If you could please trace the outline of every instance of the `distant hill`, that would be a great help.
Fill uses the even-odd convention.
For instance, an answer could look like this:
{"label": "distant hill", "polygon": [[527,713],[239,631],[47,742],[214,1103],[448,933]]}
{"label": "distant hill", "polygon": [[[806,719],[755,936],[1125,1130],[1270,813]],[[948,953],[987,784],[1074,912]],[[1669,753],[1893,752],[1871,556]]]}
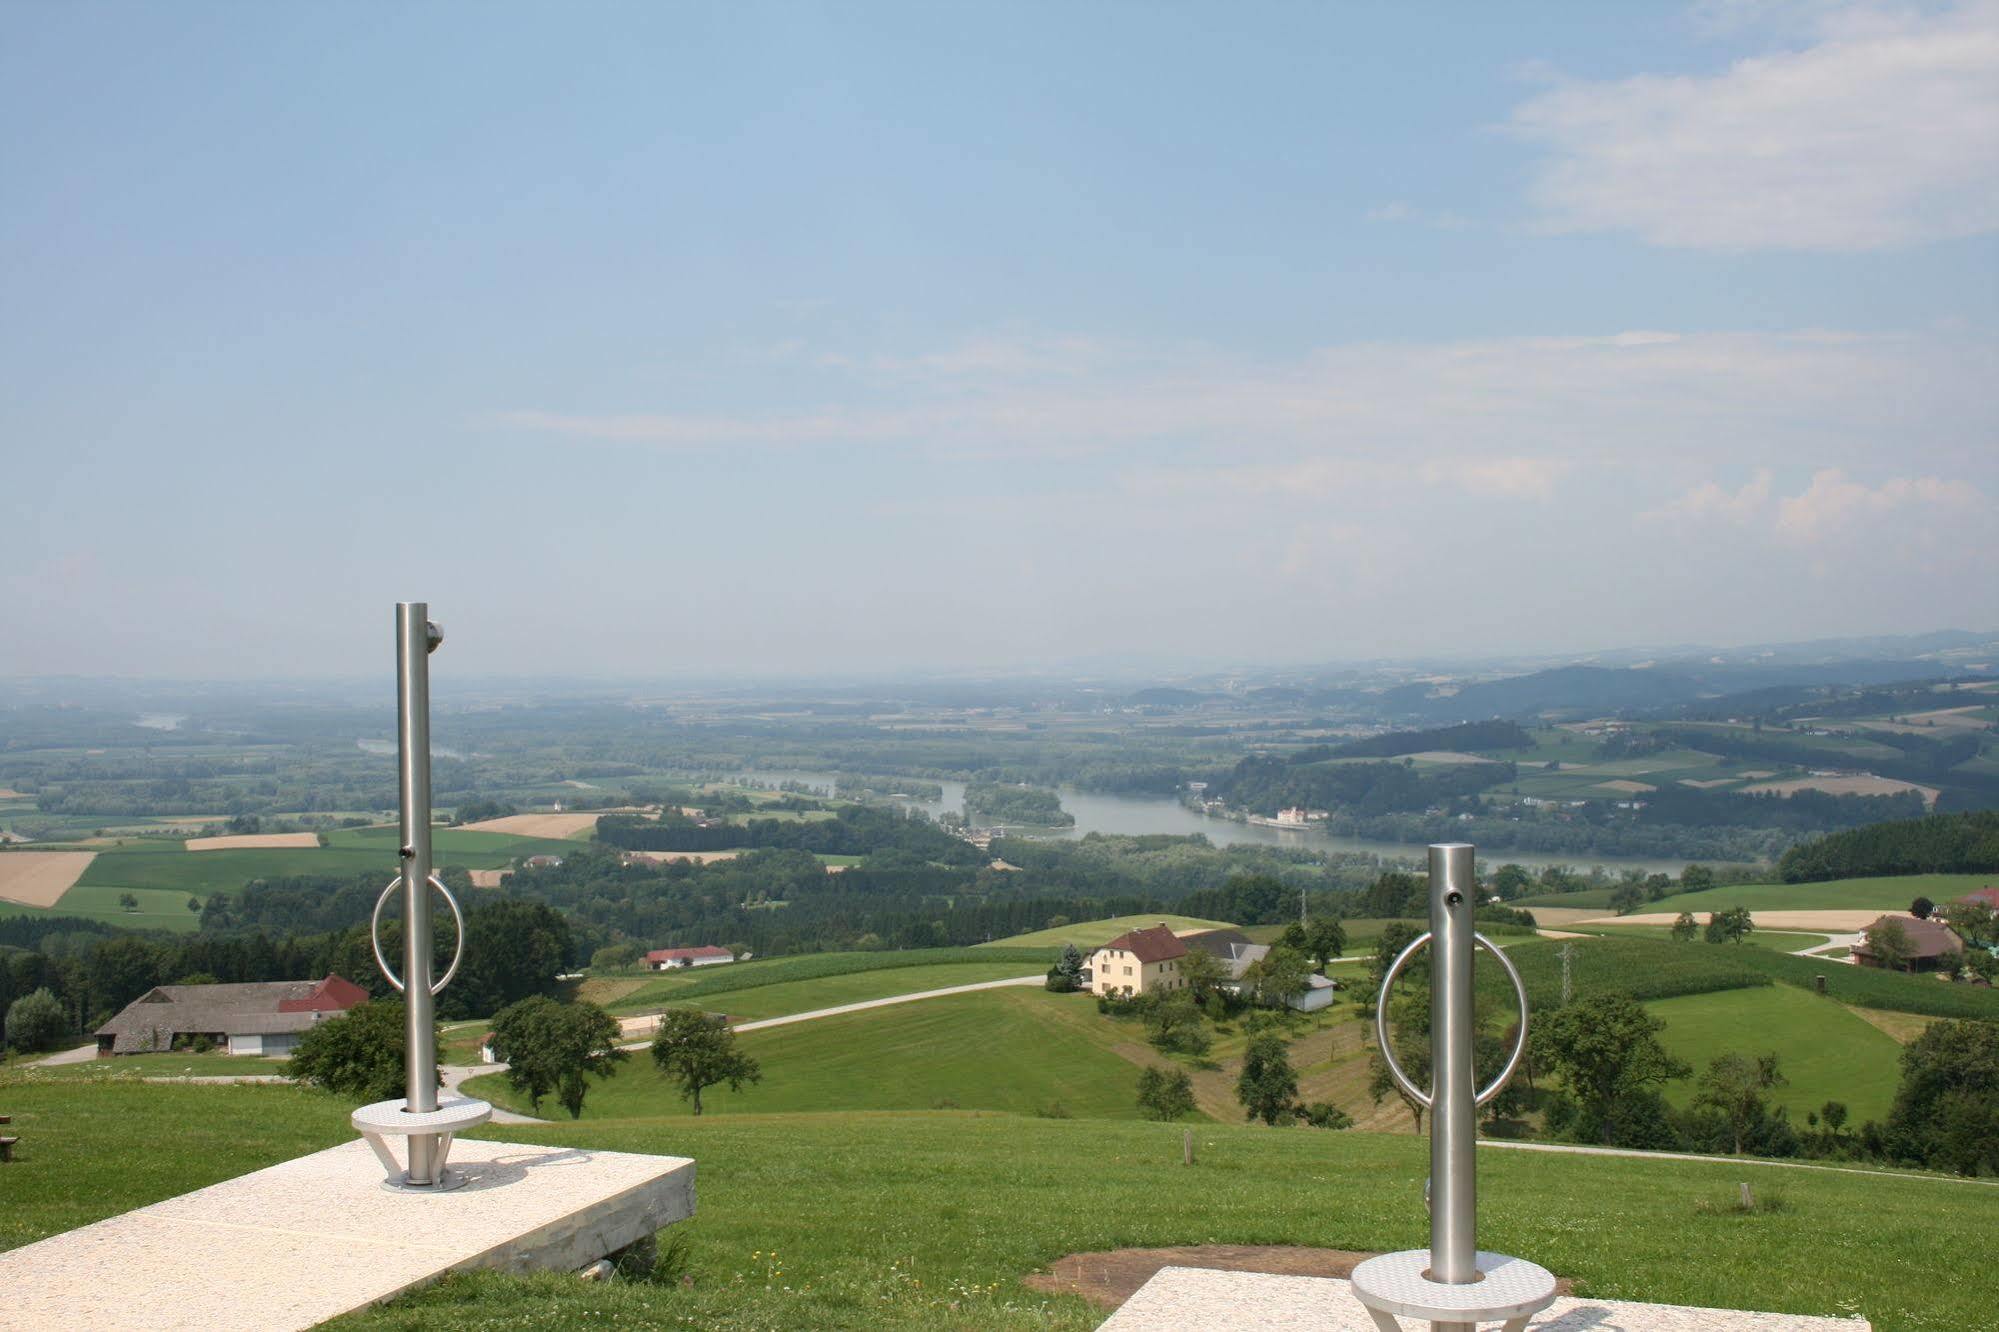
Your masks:
{"label": "distant hill", "polygon": [[1643,667],[1566,666],[1464,685],[1452,693],[1424,683],[1401,686],[1378,695],[1381,711],[1390,716],[1417,716],[1438,721],[1472,721],[1491,718],[1552,717],[1574,719],[1605,714],[1670,712],[1732,694],[1794,702],[1803,700],[1811,689],[1832,686],[1866,687],[1960,678],[1968,673],[1942,669],[1934,661],[1874,660],[1821,664],[1767,665],[1674,663]]}
{"label": "distant hill", "polygon": [[1534,738],[1514,721],[1482,721],[1424,730],[1391,732],[1344,743],[1331,749],[1332,757],[1395,757],[1432,751],[1477,752],[1489,750],[1523,749],[1532,747]]}

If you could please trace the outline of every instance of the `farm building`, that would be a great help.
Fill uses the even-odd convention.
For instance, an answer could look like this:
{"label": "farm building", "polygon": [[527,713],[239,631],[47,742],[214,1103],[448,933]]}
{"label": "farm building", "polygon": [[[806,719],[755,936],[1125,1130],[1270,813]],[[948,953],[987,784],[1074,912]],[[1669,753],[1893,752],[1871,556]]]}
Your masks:
{"label": "farm building", "polygon": [[1178,936],[1186,947],[1209,953],[1228,967],[1230,979],[1239,979],[1243,969],[1267,949],[1255,944],[1242,931],[1232,928],[1213,928],[1186,932]]}
{"label": "farm building", "polygon": [[166,1052],[204,1038],[228,1054],[269,1056],[290,1053],[300,1033],[369,999],[368,991],[338,975],[330,975],[319,981],[157,986],[135,1000],[96,1032],[99,1056]]}
{"label": "farm building", "polygon": [[736,959],[729,948],[714,946],[654,950],[645,954],[644,965],[647,970],[660,971],[731,963]]}
{"label": "farm building", "polygon": [[1185,987],[1178,963],[1189,949],[1163,922],[1156,926],[1127,932],[1112,939],[1093,952],[1090,959],[1090,993],[1132,995],[1158,993]]}
{"label": "farm building", "polygon": [[1890,967],[1915,971],[1927,971],[1942,968],[1955,968],[1964,950],[1964,944],[1955,933],[1939,921],[1917,919],[1911,916],[1885,915],[1866,928],[1870,931],[1889,922],[1899,925],[1908,942],[1909,952],[1906,961],[1897,963],[1877,955],[1864,939],[1853,947],[1851,955],[1855,964],[1866,967]]}
{"label": "farm building", "polygon": [[[1236,988],[1250,966],[1268,954],[1269,946],[1253,943],[1241,931],[1233,929],[1208,929],[1189,932],[1179,936],[1183,945],[1214,955],[1225,967],[1232,988]],[[1308,989],[1291,1000],[1288,1006],[1299,1011],[1315,1011],[1329,1005],[1335,997],[1338,986],[1325,976],[1315,973],[1308,978]]]}
{"label": "farm building", "polygon": [[1968,893],[1957,899],[1958,902],[1968,904],[1980,904],[1999,912],[1999,886],[1989,885]]}

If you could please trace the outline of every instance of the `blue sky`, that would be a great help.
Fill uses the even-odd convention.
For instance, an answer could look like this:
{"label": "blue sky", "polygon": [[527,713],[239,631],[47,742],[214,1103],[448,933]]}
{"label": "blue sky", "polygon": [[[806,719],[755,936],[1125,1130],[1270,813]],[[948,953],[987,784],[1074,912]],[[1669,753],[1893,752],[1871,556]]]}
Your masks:
{"label": "blue sky", "polygon": [[469,671],[652,675],[1032,668],[1082,661],[1264,662],[1997,626],[1999,8],[1721,0],[1703,4],[1423,5],[1,6],[0,574],[8,607],[0,674],[315,675],[380,669],[392,600],[429,598]]}

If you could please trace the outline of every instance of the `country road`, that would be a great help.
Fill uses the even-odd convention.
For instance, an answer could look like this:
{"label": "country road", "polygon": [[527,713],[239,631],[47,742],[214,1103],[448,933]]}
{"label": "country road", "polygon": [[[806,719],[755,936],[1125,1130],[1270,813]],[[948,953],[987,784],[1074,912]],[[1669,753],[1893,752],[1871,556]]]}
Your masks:
{"label": "country road", "polygon": [[1658,1151],[1566,1144],[1487,1139],[1479,1139],[1478,1146],[1484,1148],[1686,1162],[1700,1162],[1748,1167],[1766,1167],[1854,1174],[1929,1182],[1963,1184],[1999,1188],[1999,1180],[1975,1179],[1944,1175],[1926,1175],[1907,1172],[1759,1158]]}
{"label": "country road", "polygon": [[[793,1014],[734,1024],[732,1031],[747,1032],[927,999],[1004,988],[1045,984],[1045,976],[1032,975],[907,993]],[[621,1020],[621,1025],[628,1035],[652,1030],[657,1027],[658,1014]],[[648,1041],[632,1041],[620,1046],[627,1049],[644,1048]]]}

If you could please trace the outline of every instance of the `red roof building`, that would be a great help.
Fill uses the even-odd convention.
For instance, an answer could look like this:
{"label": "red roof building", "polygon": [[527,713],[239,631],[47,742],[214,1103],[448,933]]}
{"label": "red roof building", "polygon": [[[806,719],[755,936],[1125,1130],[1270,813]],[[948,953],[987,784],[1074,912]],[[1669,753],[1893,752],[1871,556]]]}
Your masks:
{"label": "red roof building", "polygon": [[1183,988],[1186,983],[1177,960],[1186,956],[1189,948],[1163,923],[1156,926],[1129,931],[1108,941],[1091,954],[1091,993],[1134,995]]}
{"label": "red roof building", "polygon": [[1956,900],[1963,903],[1980,903],[1999,912],[1999,886],[1988,885],[1965,895]]}
{"label": "red roof building", "polygon": [[679,948],[655,950],[646,954],[644,960],[646,969],[657,971],[731,963],[736,959],[729,948],[714,946],[701,946],[693,948]]}

